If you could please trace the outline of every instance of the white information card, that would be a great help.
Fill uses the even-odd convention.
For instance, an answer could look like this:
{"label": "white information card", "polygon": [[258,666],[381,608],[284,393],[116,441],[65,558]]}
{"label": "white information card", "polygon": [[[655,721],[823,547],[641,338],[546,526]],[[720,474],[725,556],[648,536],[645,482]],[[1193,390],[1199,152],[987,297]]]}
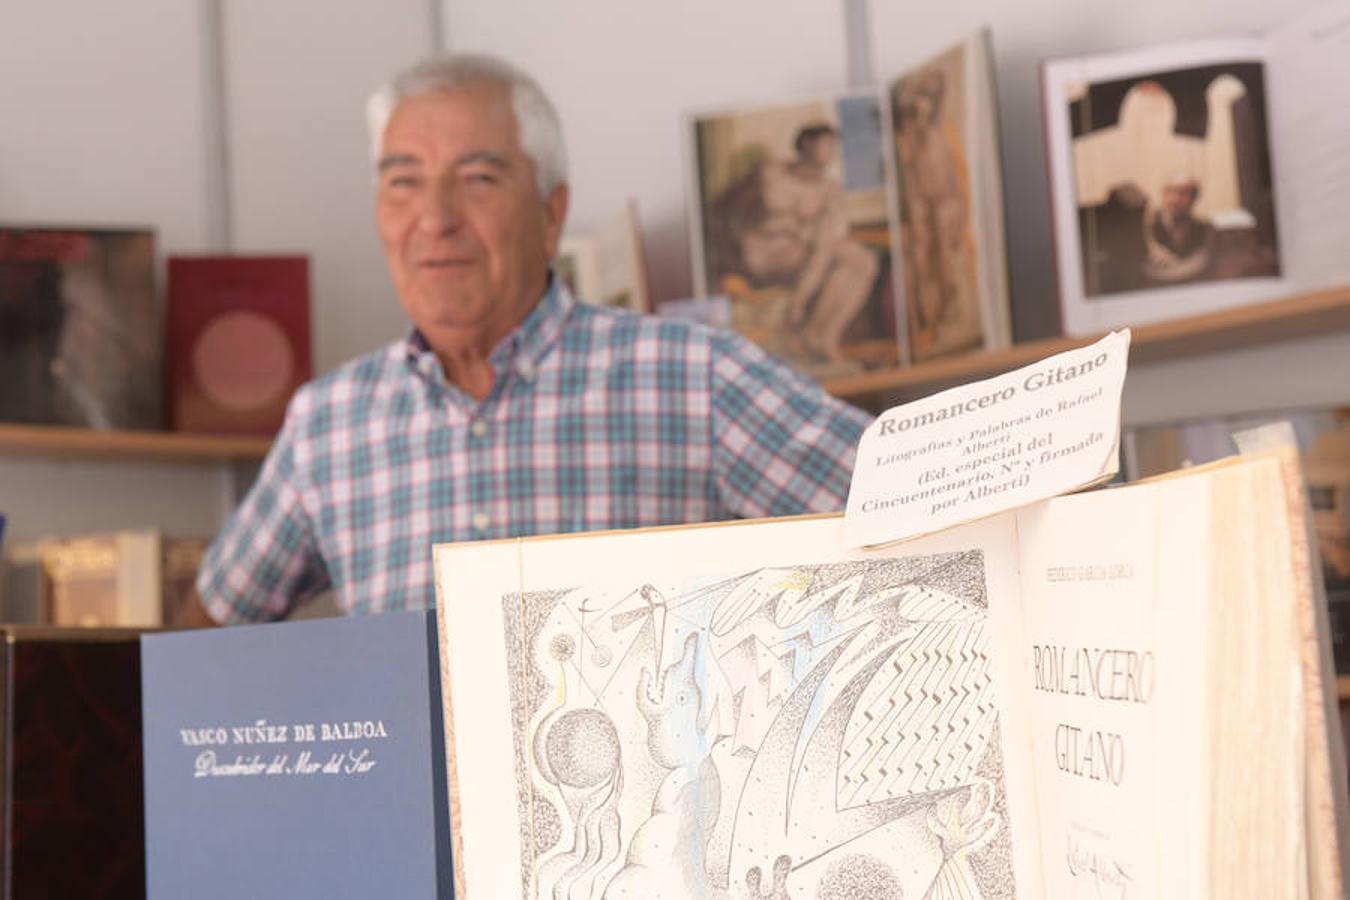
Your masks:
{"label": "white information card", "polygon": [[962,386],[887,411],[869,426],[860,441],[845,517],[845,545],[852,547],[875,546],[930,533],[1107,480],[1117,473],[1121,400],[1131,332],[1116,331],[1094,344],[1057,355],[995,378]]}

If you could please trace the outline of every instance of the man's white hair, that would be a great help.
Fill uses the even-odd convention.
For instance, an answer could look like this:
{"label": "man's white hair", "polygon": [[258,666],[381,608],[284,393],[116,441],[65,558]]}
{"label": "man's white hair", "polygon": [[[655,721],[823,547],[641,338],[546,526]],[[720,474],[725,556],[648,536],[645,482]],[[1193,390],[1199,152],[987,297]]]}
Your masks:
{"label": "man's white hair", "polygon": [[560,119],[554,106],[535,80],[519,69],[504,61],[490,56],[464,54],[426,59],[399,73],[373,93],[367,102],[366,114],[371,143],[372,162],[378,164],[385,130],[395,109],[402,100],[434,92],[478,85],[500,86],[509,93],[522,149],[535,165],[537,190],[542,199],[567,180],[566,156]]}

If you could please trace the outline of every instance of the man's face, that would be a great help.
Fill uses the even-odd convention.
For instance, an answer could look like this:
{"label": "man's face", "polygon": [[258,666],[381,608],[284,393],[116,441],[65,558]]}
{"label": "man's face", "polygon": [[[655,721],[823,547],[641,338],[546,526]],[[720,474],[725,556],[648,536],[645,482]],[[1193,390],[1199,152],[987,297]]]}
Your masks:
{"label": "man's face", "polygon": [[1175,182],[1165,185],[1163,189],[1162,202],[1163,207],[1172,218],[1179,218],[1190,213],[1196,199],[1196,188],[1190,183]]}
{"label": "man's face", "polygon": [[838,149],[838,140],[833,134],[823,133],[808,144],[806,156],[809,160],[822,168],[828,168],[836,158]]}
{"label": "man's face", "polygon": [[468,348],[484,354],[526,316],[545,290],[549,262],[555,253],[567,202],[566,187],[557,187],[547,200],[539,199],[533,163],[522,150],[508,91],[493,85],[473,85],[409,98],[397,105],[384,132],[380,153],[376,219],[391,275],[404,309],[435,350],[452,354]]}

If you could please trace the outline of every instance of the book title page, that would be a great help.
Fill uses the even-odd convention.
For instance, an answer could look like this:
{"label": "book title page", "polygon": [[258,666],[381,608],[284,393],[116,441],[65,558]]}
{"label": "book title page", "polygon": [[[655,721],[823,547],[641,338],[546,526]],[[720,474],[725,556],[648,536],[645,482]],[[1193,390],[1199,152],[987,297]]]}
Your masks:
{"label": "book title page", "polygon": [[1028,692],[1045,895],[1063,898],[1119,898],[1203,896],[1193,873],[1202,854],[1199,789],[1203,723],[1200,715],[1203,649],[1203,528],[1174,520],[1203,509],[1203,502],[1169,508],[1165,526],[1157,491],[1151,486],[1061,498],[1019,513],[1025,633],[1023,682]]}

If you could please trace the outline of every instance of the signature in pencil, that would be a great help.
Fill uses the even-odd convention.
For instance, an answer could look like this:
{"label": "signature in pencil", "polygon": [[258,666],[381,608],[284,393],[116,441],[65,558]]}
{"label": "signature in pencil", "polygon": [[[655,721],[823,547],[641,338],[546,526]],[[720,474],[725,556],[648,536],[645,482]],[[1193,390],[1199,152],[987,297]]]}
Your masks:
{"label": "signature in pencil", "polygon": [[1087,844],[1077,841],[1071,833],[1068,838],[1066,861],[1069,873],[1073,878],[1089,880],[1095,889],[1096,896],[1113,900],[1127,900],[1132,882],[1129,867],[1119,860],[1112,859]]}

